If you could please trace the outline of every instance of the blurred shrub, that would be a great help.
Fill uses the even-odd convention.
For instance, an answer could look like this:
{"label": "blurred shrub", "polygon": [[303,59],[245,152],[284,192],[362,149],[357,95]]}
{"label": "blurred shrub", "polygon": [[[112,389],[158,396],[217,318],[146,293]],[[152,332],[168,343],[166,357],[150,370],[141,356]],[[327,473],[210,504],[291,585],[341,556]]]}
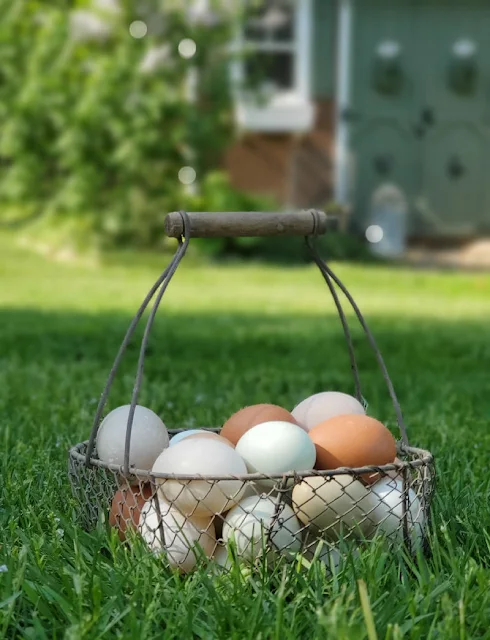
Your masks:
{"label": "blurred shrub", "polygon": [[[217,171],[208,173],[198,194],[193,197],[188,198],[188,204],[186,208],[190,211],[240,211],[244,212],[253,211],[279,210],[279,205],[271,198],[238,191],[231,186],[228,176],[224,172]],[[193,246],[198,247],[201,253],[216,258],[233,256],[241,257],[258,255],[263,242],[262,238],[250,237],[252,238],[218,238],[196,239],[192,242]]]}
{"label": "blurred shrub", "polygon": [[[278,263],[286,265],[307,263],[311,262],[310,255],[303,238],[291,237],[280,237],[276,238],[259,238],[252,246],[240,247],[240,255],[254,258],[262,261]],[[372,255],[363,239],[344,232],[329,231],[324,236],[318,237],[316,243],[322,257],[330,261],[353,260],[367,262],[373,262]]]}
{"label": "blurred shrub", "polygon": [[[186,10],[187,3],[167,0],[76,2],[70,11],[67,3],[52,0],[48,3],[37,0],[0,0],[0,59],[0,200],[4,207],[19,207],[43,211],[43,225],[67,229],[88,241],[95,236],[101,245],[153,246],[163,235],[163,213],[182,208],[198,210],[253,209],[264,207],[263,200],[235,192],[216,169],[234,134],[228,81],[229,43],[237,8],[222,0],[213,4],[212,11]],[[195,169],[198,181],[197,195],[179,182],[179,169],[190,165]],[[197,44],[196,54],[189,60],[179,54],[179,43],[187,37]],[[188,99],[190,65],[198,71],[192,104]],[[147,24],[148,34],[138,38],[137,26],[129,27],[138,19]]]}

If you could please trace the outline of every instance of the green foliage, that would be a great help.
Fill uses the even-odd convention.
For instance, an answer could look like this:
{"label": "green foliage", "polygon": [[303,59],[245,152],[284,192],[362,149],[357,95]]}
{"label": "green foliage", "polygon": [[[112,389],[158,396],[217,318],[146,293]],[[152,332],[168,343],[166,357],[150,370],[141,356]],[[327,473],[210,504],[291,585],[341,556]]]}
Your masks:
{"label": "green foliage", "polygon": [[[231,186],[229,179],[225,173],[218,171],[208,173],[199,193],[189,199],[188,210],[193,211],[241,211],[245,213],[249,211],[262,211],[278,209],[274,199],[238,191]],[[196,239],[192,244],[198,247],[201,253],[216,258],[232,256],[259,256],[264,243],[264,238],[228,238]]]}
{"label": "green foliage", "polygon": [[[200,198],[203,210],[216,209],[220,199],[226,209],[244,198],[225,185],[221,194],[212,193],[207,175],[218,166],[224,149],[230,144],[233,134],[228,76],[229,44],[232,25],[231,17],[215,3],[213,24],[188,15],[182,2],[122,3],[118,12],[104,12],[79,1],[71,10],[62,2],[45,3],[34,0],[3,0],[0,4],[0,56],[3,65],[0,74],[0,201],[5,206],[26,206],[42,210],[48,224],[56,226],[75,217],[74,227],[84,234],[96,235],[102,244],[149,246],[163,234],[163,212],[187,207],[192,197],[178,179],[180,168],[191,164],[203,189]],[[178,55],[178,43],[184,38],[191,38],[197,45],[197,53],[189,60]],[[149,33],[141,39],[131,36],[129,25],[138,18],[146,21]],[[196,68],[198,80],[194,102],[188,102],[189,68]],[[86,12],[90,10],[89,19],[96,22],[99,35],[87,33]]]}

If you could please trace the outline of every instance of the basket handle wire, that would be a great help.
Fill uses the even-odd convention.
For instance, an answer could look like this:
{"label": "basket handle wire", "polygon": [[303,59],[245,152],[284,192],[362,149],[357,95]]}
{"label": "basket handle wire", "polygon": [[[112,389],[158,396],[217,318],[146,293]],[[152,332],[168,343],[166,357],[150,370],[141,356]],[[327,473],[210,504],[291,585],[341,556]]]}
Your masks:
{"label": "basket handle wire", "polygon": [[313,255],[313,258],[319,269],[329,289],[337,309],[341,322],[348,347],[349,356],[354,379],[355,391],[355,395],[358,401],[362,403],[364,399],[362,394],[359,371],[353,345],[352,337],[345,314],[334,285],[333,286],[332,280],[327,271],[324,269],[322,260],[317,255]]}
{"label": "basket handle wire", "polygon": [[142,341],[128,419],[126,436],[124,460],[124,474],[129,475],[129,466],[130,440],[135,410],[143,376],[144,361],[149,335],[158,307],[170,281],[186,252],[190,241],[190,226],[187,214],[181,210],[184,230],[184,240],[178,237],[178,248],[171,261],[150,290],[144,300],[133,319],[120,346],[99,401],[86,450],[85,461],[86,467],[91,466],[90,461],[94,450],[96,438],[102,414],[111,388],[126,349],[135,331],[139,321],[155,294],[159,290],[157,297],[149,316]]}
{"label": "basket handle wire", "polygon": [[[178,248],[172,260],[153,286],[135,315],[119,349],[100,399],[94,419],[85,457],[85,465],[89,466],[101,417],[111,388],[124,353],[144,312],[157,291],[158,293],[147,322],[142,340],[127,425],[123,470],[125,475],[129,475],[130,440],[135,411],[143,376],[144,362],[149,336],[155,316],[163,296],[170,282],[186,252],[191,238],[189,217],[185,211],[179,211],[183,221],[184,239],[178,238]],[[342,325],[348,348],[354,380],[356,397],[359,401],[363,401],[359,373],[349,326],[333,282],[337,285],[346,297],[354,310],[375,354],[390,395],[395,411],[403,443],[408,446],[408,438],[401,408],[385,364],[375,340],[360,310],[345,286],[328,266],[319,254],[312,234],[305,237],[307,246],[329,289],[337,309]]]}
{"label": "basket handle wire", "polygon": [[[333,288],[332,279],[348,300],[354,311],[363,329],[374,352],[390,395],[396,414],[398,426],[400,430],[403,444],[408,447],[409,443],[406,428],[400,405],[392,382],[380,351],[374,338],[359,308],[349,292],[340,280],[321,257],[318,252],[313,236],[306,236],[305,240],[309,251],[327,283],[331,292]],[[351,336],[346,319],[337,296],[332,293],[335,302],[341,319],[348,345],[356,386],[356,393],[359,393],[359,379],[357,367],[355,360]]]}

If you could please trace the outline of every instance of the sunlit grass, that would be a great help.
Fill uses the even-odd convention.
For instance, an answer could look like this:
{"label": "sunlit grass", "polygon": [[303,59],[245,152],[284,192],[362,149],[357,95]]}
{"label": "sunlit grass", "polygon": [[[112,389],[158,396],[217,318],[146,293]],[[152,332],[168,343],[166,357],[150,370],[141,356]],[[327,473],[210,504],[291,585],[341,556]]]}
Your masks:
{"label": "sunlit grass", "polygon": [[[373,637],[372,620],[378,638],[487,638],[490,618],[490,490],[488,468],[490,405],[490,276],[417,272],[376,266],[333,265],[369,319],[397,389],[413,444],[432,450],[437,460],[438,479],[430,557],[407,561],[398,553],[375,548],[348,560],[338,575],[329,577],[319,562],[308,568],[293,564],[249,575],[237,571],[218,579],[203,570],[185,579],[174,577],[139,544],[127,550],[102,528],[89,534],[78,529],[67,476],[67,448],[88,436],[96,403],[113,359],[132,315],[170,256],[127,256],[127,261],[99,267],[50,261],[16,246],[10,236],[2,236],[0,248],[0,638],[119,638],[292,639],[303,638],[360,639]],[[340,326],[323,280],[311,266],[290,269],[252,265],[200,265],[193,259],[183,264],[169,288],[151,338],[140,401],[158,411],[169,426],[219,425],[236,409],[251,402],[275,402],[289,408],[306,395],[328,387],[352,392],[352,380]],[[397,432],[389,399],[375,361],[358,327],[353,336],[369,410]],[[110,406],[128,402],[134,380],[138,340],[130,348],[111,396]]]}
{"label": "sunlit grass", "polygon": [[[15,245],[15,236],[0,236],[2,287],[0,291],[0,303],[13,308],[72,309],[85,309],[89,312],[115,309],[136,310],[147,291],[169,261],[169,255],[136,256],[129,253],[120,257],[120,262],[108,264],[102,271],[98,266],[51,260],[43,264],[42,278],[36,279],[39,257]],[[327,289],[315,266],[288,268],[250,263],[246,265],[217,265],[197,263],[190,250],[190,259],[185,258],[166,293],[164,305],[168,311],[184,311],[191,307],[197,311],[231,311],[303,315],[336,313]],[[362,310],[375,315],[400,315],[446,319],[482,317],[490,312],[490,275],[425,272],[377,265],[352,265],[333,263],[333,267],[354,296]]]}

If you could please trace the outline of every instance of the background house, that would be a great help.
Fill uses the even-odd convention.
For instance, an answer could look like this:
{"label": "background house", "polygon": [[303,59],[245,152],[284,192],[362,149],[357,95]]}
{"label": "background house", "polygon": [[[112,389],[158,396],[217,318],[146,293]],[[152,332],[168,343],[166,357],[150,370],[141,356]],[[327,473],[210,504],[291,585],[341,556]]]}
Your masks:
{"label": "background house", "polygon": [[457,238],[479,235],[490,229],[490,194],[487,176],[490,159],[490,40],[488,36],[490,5],[483,0],[400,0],[395,3],[390,0],[264,0],[254,19],[244,27],[237,39],[255,50],[256,56],[250,61],[234,64],[234,77],[241,81],[259,63],[266,72],[271,98],[266,106],[255,106],[243,96],[237,100],[236,117],[243,136],[227,155],[227,165],[236,186],[248,190],[271,193],[292,206],[324,206],[331,198],[350,207],[353,226],[363,231],[370,222],[370,202],[375,189],[389,182],[404,192],[408,205],[408,234],[414,238]]}

